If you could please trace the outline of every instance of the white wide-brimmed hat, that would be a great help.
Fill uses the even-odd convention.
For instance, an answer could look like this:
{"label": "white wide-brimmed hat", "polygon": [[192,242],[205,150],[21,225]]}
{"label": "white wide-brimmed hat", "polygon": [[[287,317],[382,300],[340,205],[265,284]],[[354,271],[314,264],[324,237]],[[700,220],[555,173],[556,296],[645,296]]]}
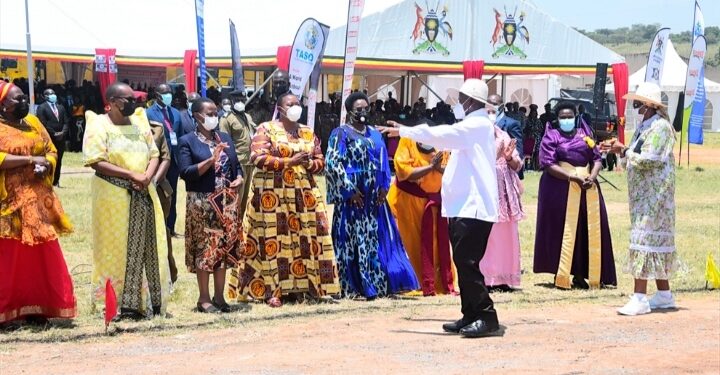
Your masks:
{"label": "white wide-brimmed hat", "polygon": [[663,108],[668,107],[662,103],[662,96],[660,87],[656,84],[651,82],[643,82],[638,85],[635,93],[629,93],[624,95],[622,99],[644,102],[642,103],[649,104]]}
{"label": "white wide-brimmed hat", "polygon": [[455,89],[448,89],[453,95],[458,92],[462,93],[471,98],[486,104],[489,104],[487,100],[489,90],[487,84],[483,80],[471,78],[464,81],[464,82],[459,90]]}

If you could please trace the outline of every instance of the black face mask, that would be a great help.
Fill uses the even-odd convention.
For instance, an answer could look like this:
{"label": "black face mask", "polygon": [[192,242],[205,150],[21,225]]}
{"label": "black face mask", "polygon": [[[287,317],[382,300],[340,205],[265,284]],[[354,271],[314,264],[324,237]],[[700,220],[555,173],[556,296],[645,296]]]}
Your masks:
{"label": "black face mask", "polygon": [[354,111],[354,115],[353,117],[356,122],[362,124],[366,124],[368,121],[368,112],[365,108],[360,110],[356,110]]}
{"label": "black face mask", "polygon": [[121,111],[121,114],[126,117],[131,115],[134,114],[136,107],[135,102],[132,102],[126,101]]}
{"label": "black face mask", "polygon": [[27,100],[25,99],[21,99],[16,105],[12,113],[15,118],[19,120],[24,118],[28,115],[29,111],[29,104]]}

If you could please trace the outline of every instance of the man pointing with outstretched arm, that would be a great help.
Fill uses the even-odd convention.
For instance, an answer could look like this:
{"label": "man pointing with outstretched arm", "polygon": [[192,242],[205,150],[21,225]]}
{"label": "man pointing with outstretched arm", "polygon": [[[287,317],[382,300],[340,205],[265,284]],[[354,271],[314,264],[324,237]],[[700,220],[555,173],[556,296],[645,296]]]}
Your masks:
{"label": "man pointing with outstretched arm", "polygon": [[388,127],[377,127],[381,132],[389,136],[404,137],[451,152],[442,182],[442,214],[449,219],[454,262],[457,268],[461,298],[462,318],[456,322],[444,324],[443,329],[448,332],[459,333],[466,337],[481,337],[490,335],[499,329],[498,318],[478,264],[484,255],[493,224],[498,218],[498,194],[495,165],[496,155],[493,123],[488,119],[486,110],[488,87],[484,81],[477,79],[467,79],[459,90],[459,101],[454,110],[459,122],[453,125],[407,127],[394,121],[388,121]]}

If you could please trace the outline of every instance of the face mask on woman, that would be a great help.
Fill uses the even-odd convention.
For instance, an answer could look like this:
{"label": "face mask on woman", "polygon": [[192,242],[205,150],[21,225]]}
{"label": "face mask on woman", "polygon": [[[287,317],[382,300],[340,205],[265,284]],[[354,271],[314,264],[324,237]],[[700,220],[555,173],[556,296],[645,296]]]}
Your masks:
{"label": "face mask on woman", "polygon": [[574,117],[572,118],[558,119],[559,125],[561,130],[565,132],[571,132],[575,127],[575,118]]}
{"label": "face mask on woman", "polygon": [[300,118],[302,114],[302,108],[298,105],[294,105],[292,106],[286,110],[285,117],[292,122],[297,122]]}
{"label": "face mask on woman", "polygon": [[223,105],[223,107],[222,107],[224,112],[226,112],[226,113],[231,111],[231,107],[228,103],[227,105]]}
{"label": "face mask on woman", "polygon": [[354,112],[354,120],[359,123],[362,124],[366,124],[368,119],[368,113],[367,109],[363,108],[361,109],[355,109]]}
{"label": "face mask on woman", "polygon": [[245,105],[243,102],[239,101],[234,104],[233,109],[238,112],[242,112],[245,111]]}
{"label": "face mask on woman", "polygon": [[122,115],[126,117],[134,114],[136,108],[135,101],[126,101],[120,111]]}
{"label": "face mask on woman", "polygon": [[211,131],[212,131],[217,128],[219,121],[219,119],[215,116],[209,116],[205,115],[203,126],[206,130]]}

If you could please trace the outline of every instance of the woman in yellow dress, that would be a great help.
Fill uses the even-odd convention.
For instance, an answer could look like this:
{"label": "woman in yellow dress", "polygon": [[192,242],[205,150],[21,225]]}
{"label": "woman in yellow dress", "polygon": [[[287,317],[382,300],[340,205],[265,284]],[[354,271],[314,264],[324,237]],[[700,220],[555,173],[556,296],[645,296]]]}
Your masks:
{"label": "woman in yellow dress", "polygon": [[149,315],[150,311],[156,316],[165,314],[170,287],[170,283],[166,236],[162,210],[155,187],[150,181],[158,165],[159,152],[153,138],[147,118],[143,109],[135,109],[135,100],[132,89],[124,83],[115,83],[108,88],[105,95],[111,110],[103,116],[90,111],[86,113],[87,125],[83,147],[85,164],[92,167],[96,172],[92,179],[93,266],[92,281],[92,302],[94,310],[104,302],[106,280],[110,280],[117,296],[121,313],[120,318],[140,319]]}
{"label": "woman in yellow dress", "polygon": [[396,219],[402,240],[417,277],[421,281],[423,296],[432,296],[438,292],[452,294],[456,292],[452,259],[449,240],[447,219],[443,218],[440,213],[441,202],[440,193],[442,176],[448,157],[447,153],[437,151],[433,148],[401,137],[394,159],[396,178],[389,191],[387,200]]}

